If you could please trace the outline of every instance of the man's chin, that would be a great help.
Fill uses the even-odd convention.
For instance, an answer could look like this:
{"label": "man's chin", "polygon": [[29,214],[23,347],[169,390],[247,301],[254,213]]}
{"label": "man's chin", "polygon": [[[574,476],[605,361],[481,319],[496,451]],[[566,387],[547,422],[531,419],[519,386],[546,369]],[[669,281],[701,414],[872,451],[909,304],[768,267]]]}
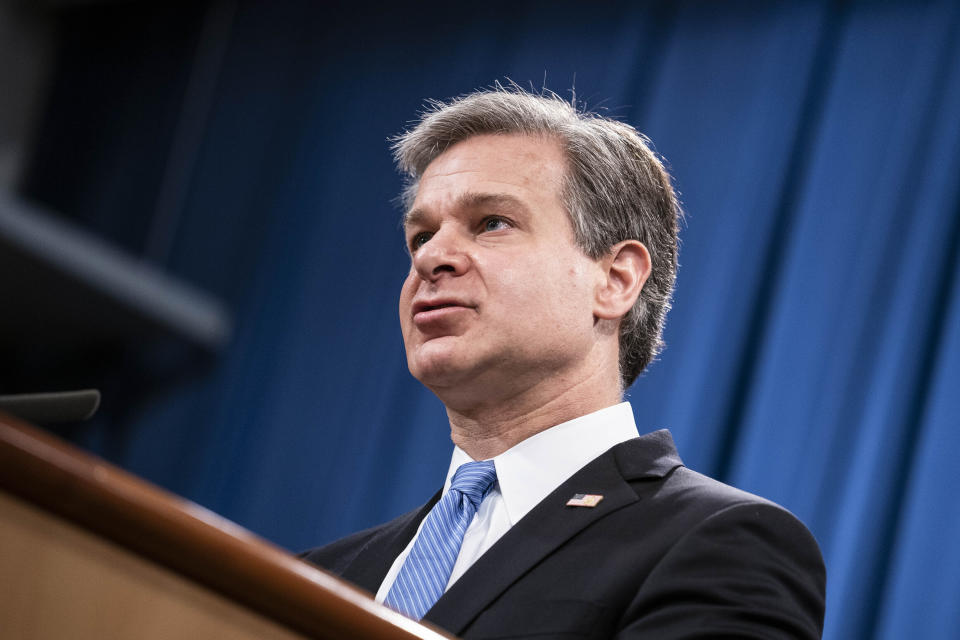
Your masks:
{"label": "man's chin", "polygon": [[412,375],[423,384],[434,391],[458,385],[472,378],[471,372],[466,368],[462,366],[462,362],[439,362],[433,361],[426,364],[419,364],[410,368]]}
{"label": "man's chin", "polygon": [[425,345],[414,357],[408,359],[408,364],[411,374],[423,384],[435,392],[460,385],[473,379],[476,374],[476,366],[473,358],[452,349],[448,350],[437,347],[441,345]]}

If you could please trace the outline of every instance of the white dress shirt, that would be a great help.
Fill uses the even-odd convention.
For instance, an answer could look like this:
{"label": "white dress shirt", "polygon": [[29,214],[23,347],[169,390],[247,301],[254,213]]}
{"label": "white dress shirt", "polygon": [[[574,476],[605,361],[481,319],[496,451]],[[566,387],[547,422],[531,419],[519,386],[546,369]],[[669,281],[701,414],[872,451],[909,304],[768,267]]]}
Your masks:
{"label": "white dress shirt", "polygon": [[[612,447],[639,436],[630,403],[624,402],[555,426],[528,438],[493,459],[498,480],[482,502],[467,530],[458,556],[447,585],[447,590],[486,551],[505,533],[557,487],[588,463]],[[421,531],[417,533],[395,560],[376,594],[376,601],[383,602]],[[444,494],[448,491],[455,471],[463,464],[473,460],[462,450],[455,446],[443,490]]]}

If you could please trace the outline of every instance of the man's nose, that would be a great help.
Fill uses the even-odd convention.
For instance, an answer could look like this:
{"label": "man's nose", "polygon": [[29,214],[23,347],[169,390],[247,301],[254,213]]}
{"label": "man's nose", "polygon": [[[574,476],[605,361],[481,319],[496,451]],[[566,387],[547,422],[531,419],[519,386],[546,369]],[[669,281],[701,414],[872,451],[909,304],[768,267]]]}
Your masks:
{"label": "man's nose", "polygon": [[456,229],[446,228],[441,228],[432,235],[413,255],[413,264],[420,277],[427,281],[434,281],[446,274],[454,276],[462,275],[467,269],[469,262],[464,239],[458,235]]}

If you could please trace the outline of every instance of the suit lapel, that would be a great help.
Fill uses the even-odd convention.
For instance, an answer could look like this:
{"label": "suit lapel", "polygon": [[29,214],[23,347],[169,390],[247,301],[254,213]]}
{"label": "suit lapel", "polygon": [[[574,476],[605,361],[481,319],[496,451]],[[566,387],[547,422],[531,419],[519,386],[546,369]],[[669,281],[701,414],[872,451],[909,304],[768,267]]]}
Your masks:
{"label": "suit lapel", "polygon": [[[669,433],[663,430],[623,443],[601,455],[572,476],[534,508],[485,553],[474,564],[437,602],[424,619],[459,635],[485,608],[514,582],[572,537],[591,524],[622,508],[640,500],[628,481],[644,477],[662,477],[672,469],[682,464],[673,446]],[[576,493],[599,494],[605,497],[595,508],[567,507],[566,502]]]}
{"label": "suit lapel", "polygon": [[439,491],[425,505],[398,518],[384,527],[370,538],[344,572],[341,577],[363,588],[372,593],[376,593],[394,561],[413,537],[420,523],[441,496]]}

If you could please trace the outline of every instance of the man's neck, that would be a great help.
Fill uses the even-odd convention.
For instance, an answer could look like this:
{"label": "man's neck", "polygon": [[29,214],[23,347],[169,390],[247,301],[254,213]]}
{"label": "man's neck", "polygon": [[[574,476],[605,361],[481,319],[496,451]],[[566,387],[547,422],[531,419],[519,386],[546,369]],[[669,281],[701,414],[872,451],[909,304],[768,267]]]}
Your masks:
{"label": "man's neck", "polygon": [[535,434],[562,423],[618,403],[623,399],[617,382],[598,385],[596,380],[586,380],[564,389],[532,389],[508,398],[484,402],[459,410],[447,406],[452,441],[474,459],[479,460],[492,458]]}

